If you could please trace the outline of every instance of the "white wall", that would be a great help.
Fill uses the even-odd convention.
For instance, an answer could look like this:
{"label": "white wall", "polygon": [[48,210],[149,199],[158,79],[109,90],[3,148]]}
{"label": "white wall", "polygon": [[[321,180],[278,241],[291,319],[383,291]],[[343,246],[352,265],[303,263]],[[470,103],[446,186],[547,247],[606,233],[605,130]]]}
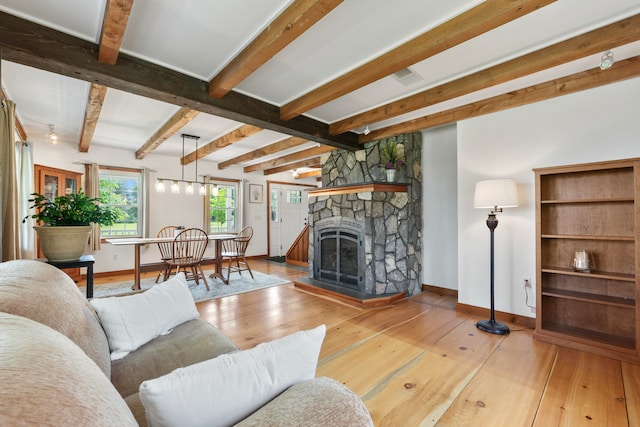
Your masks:
{"label": "white wall", "polygon": [[[150,174],[150,214],[149,235],[154,236],[160,228],[166,225],[180,225],[198,227],[204,227],[204,198],[194,195],[174,195],[169,192],[156,194],[154,186],[156,177],[181,179],[181,168],[178,158],[151,154],[141,160],[135,159],[134,153],[129,151],[98,146],[92,146],[87,154],[78,152],[76,145],[64,142],[55,145],[44,143],[34,143],[34,163],[84,173],[84,167],[81,163],[95,162],[102,165],[135,168],[146,167],[155,171]],[[283,173],[265,176],[261,172],[245,174],[240,166],[219,170],[216,163],[204,160],[198,160],[198,175],[208,174],[214,177],[221,177],[233,179],[243,179],[245,201],[243,214],[244,224],[254,226],[254,236],[248,249],[248,256],[263,255],[268,254],[267,225],[267,179],[272,181],[293,182],[291,173]],[[100,251],[95,253],[95,272],[126,270],[133,268],[133,246],[116,247],[109,244],[103,244]],[[263,185],[263,204],[248,203],[248,187],[250,183]],[[141,248],[141,263],[159,262],[159,255],[156,244]],[[195,176],[194,164],[185,166],[184,177],[188,179]],[[297,183],[316,184],[314,179],[294,181]],[[207,254],[212,254],[209,248]]]}
{"label": "white wall", "polygon": [[422,135],[423,195],[423,240],[422,283],[443,288],[458,289],[458,270],[457,201],[457,131],[456,124],[424,131]]}
{"label": "white wall", "polygon": [[520,202],[519,208],[506,209],[498,215],[499,225],[495,231],[495,268],[496,310],[527,316],[536,317],[526,305],[522,278],[526,276],[535,281],[535,193],[533,168],[636,157],[640,157],[640,95],[640,79],[634,79],[502,112],[460,122],[458,126],[458,244],[459,302],[489,308],[489,231],[485,223],[488,211],[473,208],[473,197],[475,182],[485,179],[508,177],[517,180]]}

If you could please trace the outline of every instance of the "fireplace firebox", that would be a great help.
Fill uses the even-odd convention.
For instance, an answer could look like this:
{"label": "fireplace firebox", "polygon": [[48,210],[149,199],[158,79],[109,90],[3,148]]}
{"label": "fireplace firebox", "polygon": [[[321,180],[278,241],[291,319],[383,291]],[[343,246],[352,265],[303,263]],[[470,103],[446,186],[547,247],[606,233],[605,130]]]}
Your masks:
{"label": "fireplace firebox", "polygon": [[364,228],[362,224],[350,218],[340,217],[331,217],[316,222],[314,226],[314,234],[317,248],[314,254],[314,279],[325,282],[357,290],[364,291],[364,251],[363,246]]}

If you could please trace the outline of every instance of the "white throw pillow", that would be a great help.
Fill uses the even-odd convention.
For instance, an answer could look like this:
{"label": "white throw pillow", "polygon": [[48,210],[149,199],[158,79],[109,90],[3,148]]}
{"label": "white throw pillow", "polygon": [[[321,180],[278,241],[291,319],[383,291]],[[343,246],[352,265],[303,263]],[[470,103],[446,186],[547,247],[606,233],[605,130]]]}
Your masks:
{"label": "white throw pillow", "polygon": [[301,331],[267,343],[260,344],[252,349],[224,354],[212,359],[182,368],[177,369],[171,373],[153,380],[144,381],[140,386],[140,398],[145,408],[149,425],[153,427],[170,426],[180,426],[184,427],[205,426],[209,427],[233,425],[251,414],[291,386],[299,382],[314,378],[319,354],[326,330],[325,324],[307,331]]}
{"label": "white throw pillow", "polygon": [[92,299],[91,304],[97,313],[108,340],[111,353],[111,361],[120,359],[156,337],[170,333],[173,328],[185,322],[199,317],[193,297],[188,287],[184,273],[180,273],[168,281],[161,283],[144,292],[128,296]]}

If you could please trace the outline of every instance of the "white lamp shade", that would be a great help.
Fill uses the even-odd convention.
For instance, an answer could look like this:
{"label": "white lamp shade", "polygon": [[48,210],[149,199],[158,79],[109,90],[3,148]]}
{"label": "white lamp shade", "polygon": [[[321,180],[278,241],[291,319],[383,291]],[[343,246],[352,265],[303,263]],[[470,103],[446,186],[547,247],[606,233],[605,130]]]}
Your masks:
{"label": "white lamp shade", "polygon": [[518,207],[518,198],[516,182],[512,179],[495,179],[493,180],[486,180],[477,182],[475,187],[474,204],[475,208],[496,208]]}

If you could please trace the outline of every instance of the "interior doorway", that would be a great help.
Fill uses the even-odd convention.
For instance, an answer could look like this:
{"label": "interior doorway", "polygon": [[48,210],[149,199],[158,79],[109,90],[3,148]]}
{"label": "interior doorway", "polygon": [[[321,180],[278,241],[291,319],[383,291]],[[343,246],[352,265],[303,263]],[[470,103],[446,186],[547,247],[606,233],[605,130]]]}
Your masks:
{"label": "interior doorway", "polygon": [[308,213],[309,209],[308,194],[306,190],[316,188],[315,186],[268,181],[267,185],[269,197],[268,207],[269,217],[269,226],[268,230],[269,238],[269,257],[284,257],[295,240],[308,222]]}

